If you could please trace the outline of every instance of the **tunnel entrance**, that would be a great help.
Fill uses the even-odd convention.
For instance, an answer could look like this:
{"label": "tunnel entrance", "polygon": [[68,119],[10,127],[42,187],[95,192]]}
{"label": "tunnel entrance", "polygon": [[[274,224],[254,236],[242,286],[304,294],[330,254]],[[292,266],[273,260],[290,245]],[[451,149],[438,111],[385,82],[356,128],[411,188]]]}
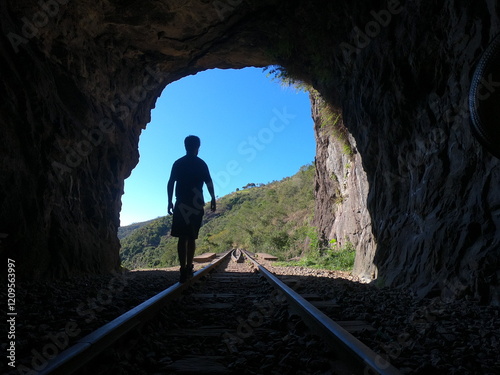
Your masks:
{"label": "tunnel entrance", "polygon": [[158,99],[151,115],[151,121],[141,135],[139,143],[140,162],[125,183],[120,222],[121,227],[166,215],[167,200],[166,185],[173,161],[185,154],[183,139],[190,134],[198,135],[202,142],[200,157],[206,161],[210,169],[217,197],[221,197],[251,183],[265,183],[291,176],[299,171],[300,167],[313,162],[315,153],[315,142],[310,100],[307,92],[282,84],[260,68],[246,68],[238,70],[227,70],[213,69],[183,78],[168,85]]}

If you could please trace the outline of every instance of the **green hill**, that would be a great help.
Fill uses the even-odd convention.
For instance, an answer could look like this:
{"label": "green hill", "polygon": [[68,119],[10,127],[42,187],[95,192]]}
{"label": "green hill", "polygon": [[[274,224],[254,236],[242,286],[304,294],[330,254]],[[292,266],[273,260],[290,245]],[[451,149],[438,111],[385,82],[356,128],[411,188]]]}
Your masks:
{"label": "green hill", "polygon": [[[221,252],[233,247],[241,247],[254,252],[266,252],[277,256],[281,259],[287,259],[301,255],[304,251],[317,247],[317,238],[315,229],[311,226],[314,212],[314,165],[308,165],[301,168],[298,173],[291,177],[264,185],[249,184],[244,189],[222,197],[217,202],[217,210],[214,214],[206,206],[204,222],[197,241],[197,254],[208,252]],[[167,216],[156,219],[137,229],[121,240],[121,257],[123,266],[130,268],[165,267],[177,265],[177,239],[170,236],[171,216]]]}
{"label": "green hill", "polygon": [[123,239],[135,231],[135,230],[140,228],[148,224],[152,223],[155,219],[154,219],[143,222],[135,223],[126,226],[120,227],[118,229],[118,239],[122,240]]}

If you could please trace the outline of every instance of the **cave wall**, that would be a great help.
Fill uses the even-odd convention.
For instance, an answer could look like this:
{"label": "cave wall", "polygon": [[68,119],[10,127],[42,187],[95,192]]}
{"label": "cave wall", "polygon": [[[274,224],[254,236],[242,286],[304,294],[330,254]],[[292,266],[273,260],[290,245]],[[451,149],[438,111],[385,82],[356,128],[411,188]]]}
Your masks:
{"label": "cave wall", "polygon": [[[123,182],[138,161],[137,141],[159,94],[168,83],[208,68],[236,68],[280,63],[293,76],[313,86],[328,103],[341,110],[343,122],[350,134],[368,184],[366,205],[371,220],[373,262],[365,261],[358,272],[376,276],[381,284],[413,287],[423,295],[436,288],[455,297],[468,293],[488,303],[498,303],[500,221],[499,164],[470,134],[467,96],[475,64],[488,43],[499,31],[499,9],[495,1],[449,0],[437,3],[430,1],[350,1],[334,2],[289,0],[165,1],[124,2],[105,0],[99,2],[59,0],[13,0],[1,2],[0,68],[3,103],[0,107],[1,136],[0,141],[0,245],[2,254],[19,259],[23,274],[32,277],[63,276],[79,272],[106,272],[119,268],[117,230]],[[335,218],[351,219],[347,208]],[[318,154],[318,161],[327,167],[326,154]],[[331,227],[342,232],[341,219]],[[361,179],[362,169],[349,171]],[[322,203],[332,199],[319,193]],[[365,259],[370,260],[372,251],[367,249]],[[334,150],[333,142],[325,149]]]}
{"label": "cave wall", "polygon": [[[486,303],[500,303],[498,296],[500,277],[498,215],[499,161],[485,152],[472,135],[469,124],[468,93],[475,64],[485,46],[499,31],[497,3],[492,1],[479,2],[451,1],[442,4],[428,3],[407,3],[388,28],[394,36],[379,40],[366,48],[363,66],[355,61],[350,70],[353,79],[360,81],[367,90],[354,89],[345,100],[344,115],[364,157],[363,161],[370,185],[368,203],[377,244],[377,251],[374,260],[383,283],[390,285],[410,285],[422,295],[436,288],[448,298],[470,294]],[[373,52],[383,48],[391,60],[381,58]],[[399,35],[409,35],[405,40],[393,40]]]}

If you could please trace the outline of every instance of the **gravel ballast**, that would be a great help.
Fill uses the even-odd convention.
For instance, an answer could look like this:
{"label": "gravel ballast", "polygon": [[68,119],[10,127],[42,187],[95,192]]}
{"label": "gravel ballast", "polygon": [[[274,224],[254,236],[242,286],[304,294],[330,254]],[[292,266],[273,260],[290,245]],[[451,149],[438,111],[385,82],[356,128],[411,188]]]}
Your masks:
{"label": "gravel ballast", "polygon": [[[365,321],[373,328],[354,333],[361,341],[386,358],[405,374],[500,374],[499,344],[500,340],[500,311],[498,307],[480,305],[477,301],[465,299],[418,298],[411,291],[391,288],[379,288],[372,284],[363,283],[347,272],[318,270],[301,267],[277,267],[266,261],[266,267],[280,277],[297,279],[293,289],[302,294],[316,294],[326,301],[330,301],[336,306],[323,311],[334,320],[350,320]],[[77,340],[178,281],[178,267],[166,269],[132,271],[121,274],[77,277],[65,280],[28,283],[17,279],[15,340],[16,368],[5,366],[1,373],[26,373],[43,368],[46,360],[64,350]],[[5,334],[1,349],[6,353],[9,345]],[[8,327],[4,319],[2,331],[7,332]]]}

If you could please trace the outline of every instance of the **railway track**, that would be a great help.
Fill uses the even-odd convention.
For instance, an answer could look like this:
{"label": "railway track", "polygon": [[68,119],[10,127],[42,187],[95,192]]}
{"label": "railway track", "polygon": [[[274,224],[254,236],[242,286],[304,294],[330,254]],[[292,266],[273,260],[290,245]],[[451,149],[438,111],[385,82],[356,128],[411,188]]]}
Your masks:
{"label": "railway track", "polygon": [[221,255],[183,284],[177,283],[80,340],[73,346],[50,361],[41,374],[109,374],[113,373],[158,374],[399,374],[399,371],[367,347],[268,271],[248,253],[232,251]]}

